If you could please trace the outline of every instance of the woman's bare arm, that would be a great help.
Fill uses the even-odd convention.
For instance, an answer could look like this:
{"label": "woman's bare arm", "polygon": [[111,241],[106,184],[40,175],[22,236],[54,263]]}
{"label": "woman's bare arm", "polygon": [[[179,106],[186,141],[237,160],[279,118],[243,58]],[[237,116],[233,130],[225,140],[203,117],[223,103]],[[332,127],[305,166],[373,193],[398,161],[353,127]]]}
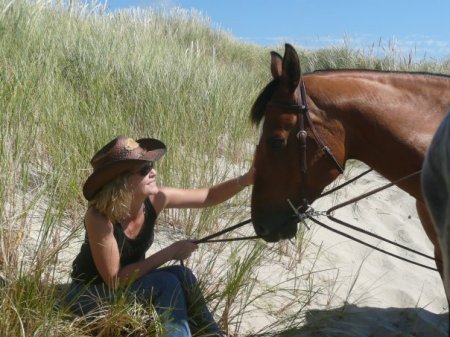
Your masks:
{"label": "woman's bare arm", "polygon": [[189,240],[178,241],[141,261],[121,267],[119,249],[114,235],[112,223],[104,216],[90,208],[87,213],[85,219],[89,240],[89,244],[96,267],[101,277],[107,286],[113,288],[126,285],[131,281],[157,268],[170,260],[180,260],[188,258],[197,248],[196,244]]}

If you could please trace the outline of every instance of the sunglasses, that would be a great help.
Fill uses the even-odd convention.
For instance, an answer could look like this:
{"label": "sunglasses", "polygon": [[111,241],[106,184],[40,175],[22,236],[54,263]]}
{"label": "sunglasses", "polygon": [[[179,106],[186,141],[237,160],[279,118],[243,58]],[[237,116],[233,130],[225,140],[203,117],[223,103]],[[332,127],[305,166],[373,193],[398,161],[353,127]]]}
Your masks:
{"label": "sunglasses", "polygon": [[144,177],[149,174],[149,172],[153,169],[154,165],[153,161],[148,161],[136,172],[135,173],[140,175]]}

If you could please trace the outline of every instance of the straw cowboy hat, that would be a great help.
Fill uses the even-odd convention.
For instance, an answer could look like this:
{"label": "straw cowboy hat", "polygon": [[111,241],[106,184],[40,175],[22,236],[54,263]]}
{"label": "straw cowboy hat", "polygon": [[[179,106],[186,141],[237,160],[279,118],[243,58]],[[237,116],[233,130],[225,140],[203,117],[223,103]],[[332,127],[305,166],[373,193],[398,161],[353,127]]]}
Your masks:
{"label": "straw cowboy hat", "polygon": [[96,193],[105,185],[119,175],[132,170],[142,164],[149,161],[155,161],[161,158],[166,153],[166,145],[157,139],[148,138],[140,139],[136,141],[125,136],[118,136],[106,145],[95,154],[90,162],[95,171],[87,178],[83,188],[83,194],[88,201],[92,200]]}

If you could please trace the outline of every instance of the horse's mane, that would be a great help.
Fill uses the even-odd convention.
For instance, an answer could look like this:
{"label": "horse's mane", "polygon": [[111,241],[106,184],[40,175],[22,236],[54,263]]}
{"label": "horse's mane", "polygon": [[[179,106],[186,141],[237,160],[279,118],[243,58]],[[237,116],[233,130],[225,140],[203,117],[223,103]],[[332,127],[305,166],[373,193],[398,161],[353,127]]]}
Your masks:
{"label": "horse's mane", "polygon": [[[279,80],[274,79],[268,83],[258,96],[253,105],[251,109],[251,117],[252,123],[257,125],[260,123],[264,116],[265,107],[272,97]],[[416,72],[394,71],[388,71],[365,69],[334,69],[332,70],[317,70],[313,72],[306,73],[303,75],[326,75],[327,73],[350,72],[364,72],[383,73],[400,74],[415,75],[435,77],[440,77],[445,78],[450,80],[450,75],[444,74],[424,72]]]}
{"label": "horse's mane", "polygon": [[424,72],[405,71],[391,70],[393,71],[385,70],[368,69],[348,68],[341,69],[316,70],[312,72],[306,73],[303,75],[310,75],[308,74],[314,75],[331,73],[348,72],[359,72],[378,73],[395,74],[416,75],[434,77],[441,77],[445,78],[450,79],[450,75],[448,74]]}

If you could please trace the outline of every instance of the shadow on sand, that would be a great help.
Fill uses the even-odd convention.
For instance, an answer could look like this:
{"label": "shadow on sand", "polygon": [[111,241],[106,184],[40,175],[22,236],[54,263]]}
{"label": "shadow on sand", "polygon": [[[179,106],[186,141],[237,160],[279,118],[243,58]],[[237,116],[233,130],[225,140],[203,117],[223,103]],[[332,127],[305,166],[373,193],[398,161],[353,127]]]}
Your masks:
{"label": "shadow on sand", "polygon": [[420,308],[388,308],[358,307],[354,305],[347,305],[333,310],[311,310],[306,313],[306,320],[304,325],[300,328],[293,329],[270,334],[271,337],[349,337],[402,337],[406,336],[417,337],[445,337],[449,336],[448,332],[449,326],[449,317],[448,313],[440,314],[436,314]]}

